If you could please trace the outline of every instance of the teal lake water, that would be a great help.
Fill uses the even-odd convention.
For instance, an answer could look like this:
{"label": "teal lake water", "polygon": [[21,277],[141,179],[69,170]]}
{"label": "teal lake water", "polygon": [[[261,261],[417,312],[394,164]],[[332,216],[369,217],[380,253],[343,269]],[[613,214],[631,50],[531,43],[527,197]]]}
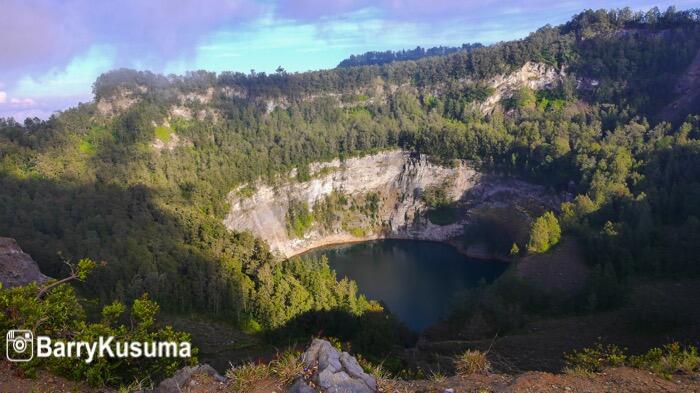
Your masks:
{"label": "teal lake water", "polygon": [[451,246],[435,242],[404,240],[379,240],[367,242],[325,247],[305,254],[311,256],[327,256],[331,266],[337,273],[339,278],[346,277],[356,281],[361,292],[371,299],[380,300],[411,329],[419,331],[443,319],[447,316],[455,294],[462,290],[476,286],[483,279],[490,283],[505,270],[506,265],[500,262],[471,259],[464,256]]}

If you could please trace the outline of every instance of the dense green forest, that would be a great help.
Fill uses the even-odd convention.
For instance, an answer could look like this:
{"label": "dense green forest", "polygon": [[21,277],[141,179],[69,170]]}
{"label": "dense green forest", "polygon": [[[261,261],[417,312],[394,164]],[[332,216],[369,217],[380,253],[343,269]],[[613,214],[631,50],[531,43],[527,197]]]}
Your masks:
{"label": "dense green forest", "polygon": [[[354,282],[338,279],[324,260],[303,260],[288,264],[249,233],[231,233],[222,226],[227,194],[241,183],[261,178],[271,181],[295,167],[303,168],[310,162],[398,147],[444,159],[465,158],[484,170],[517,175],[559,190],[569,190],[579,195],[558,214],[564,232],[581,237],[605,284],[597,287],[597,307],[605,307],[610,289],[633,275],[700,274],[700,103],[679,115],[680,121],[666,122],[657,115],[675,98],[672,88],[700,50],[700,10],[635,12],[625,10],[583,12],[564,25],[543,27],[526,38],[418,60],[300,73],[214,73],[199,71],[182,76],[163,76],[141,71],[117,70],[100,76],[94,84],[95,101],[68,110],[45,121],[0,119],[0,235],[14,237],[48,275],[61,276],[61,258],[106,261],[79,290],[108,304],[117,299],[128,304],[146,291],[168,311],[208,313],[253,330],[277,328],[307,312],[341,310],[356,316],[380,307],[360,295]],[[479,104],[491,94],[483,79],[518,69],[531,60],[563,70],[565,77],[552,89],[536,91],[524,88],[489,113],[480,112]],[[192,112],[205,115],[174,119],[168,113],[189,94],[204,94],[209,88],[214,92],[208,101],[189,99],[184,105]],[[99,111],[96,102],[111,102],[128,93],[134,104],[111,115]],[[156,137],[165,143],[173,134],[188,142],[170,150],[156,150],[152,145]],[[373,94],[378,85],[396,87],[384,95]]]}
{"label": "dense green forest", "polygon": [[338,64],[338,68],[342,68],[358,66],[375,65],[380,65],[400,61],[417,60],[426,57],[430,57],[446,55],[454,53],[458,51],[471,51],[472,49],[484,47],[479,43],[472,44],[466,43],[459,47],[447,47],[441,46],[425,49],[419,46],[411,50],[389,51],[372,51],[357,55],[352,55],[348,58],[343,60]]}

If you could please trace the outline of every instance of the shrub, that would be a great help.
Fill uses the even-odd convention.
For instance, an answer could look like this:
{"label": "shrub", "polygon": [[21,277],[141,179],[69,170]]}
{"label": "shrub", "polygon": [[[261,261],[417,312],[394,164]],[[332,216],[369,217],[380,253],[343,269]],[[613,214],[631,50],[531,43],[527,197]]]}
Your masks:
{"label": "shrub", "polygon": [[299,238],[303,237],[306,230],[310,228],[314,221],[313,215],[310,211],[307,203],[302,201],[291,201],[286,216],[286,222],[287,230],[290,236],[294,236]]}
{"label": "shrub", "polygon": [[585,348],[580,351],[574,351],[570,354],[565,355],[566,368],[568,372],[582,373],[586,374],[600,372],[604,369],[610,367],[617,367],[625,365],[627,357],[624,350],[615,345],[605,345],[598,343],[593,347]]}
{"label": "shrub", "polygon": [[[72,286],[65,284],[71,280],[85,280],[89,272],[95,267],[95,262],[84,258],[75,265],[69,264],[72,275],[61,280],[49,282],[40,287],[36,284],[5,289],[0,287],[0,329],[30,329],[37,335],[49,336],[56,341],[67,340],[93,342],[100,337],[114,336],[114,342],[143,342],[164,341],[181,343],[191,340],[188,334],[175,331],[170,327],[159,327],[155,321],[159,308],[158,304],[148,299],[146,294],[134,301],[130,308],[117,301],[102,308],[102,319],[98,322],[89,322]],[[26,374],[32,375],[40,368],[48,368],[58,375],[77,380],[84,380],[94,386],[122,386],[138,380],[144,385],[171,374],[186,364],[196,363],[196,349],[192,348],[193,357],[189,359],[175,358],[96,358],[90,363],[85,362],[85,356],[78,358],[66,357],[36,358],[20,366]],[[5,348],[5,338],[3,334],[0,343]],[[123,320],[130,320],[129,325],[118,322]]]}
{"label": "shrub", "polygon": [[679,372],[688,374],[692,373],[700,368],[700,359],[697,348],[692,346],[686,347],[681,347],[680,343],[675,342],[666,345],[661,348],[653,348],[643,355],[630,357],[630,365],[634,367],[646,369],[656,374],[668,379],[671,375]]}
{"label": "shrub", "polygon": [[476,350],[467,350],[459,356],[455,361],[455,366],[457,374],[463,376],[475,374],[484,374],[489,372],[490,368],[490,363],[487,358],[486,353]]}
{"label": "shrub", "polygon": [[700,356],[696,347],[691,346],[683,347],[675,341],[660,348],[653,348],[644,354],[637,356],[627,356],[624,350],[614,345],[605,346],[599,342],[595,347],[588,348],[565,355],[567,366],[567,371],[571,372],[588,374],[601,371],[606,368],[610,367],[629,366],[648,370],[667,379],[674,373],[683,373],[690,374],[700,369]]}
{"label": "shrub", "polygon": [[531,226],[530,235],[530,239],[527,247],[529,252],[537,253],[541,253],[545,252],[558,243],[561,237],[561,230],[556,216],[551,212],[546,212],[545,214],[535,220]]}
{"label": "shrub", "polygon": [[427,187],[423,192],[421,196],[422,200],[428,207],[432,208],[436,208],[449,205],[452,202],[448,194],[448,189],[452,186],[451,181],[447,180],[440,184]]}

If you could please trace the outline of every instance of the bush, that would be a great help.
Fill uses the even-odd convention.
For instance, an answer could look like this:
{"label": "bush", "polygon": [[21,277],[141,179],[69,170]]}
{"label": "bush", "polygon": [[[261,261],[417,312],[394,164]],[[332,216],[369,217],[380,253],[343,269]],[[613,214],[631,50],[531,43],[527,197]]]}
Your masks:
{"label": "bush", "polygon": [[459,356],[455,361],[455,367],[458,375],[465,376],[475,374],[487,374],[490,370],[490,363],[487,358],[486,353],[476,350],[467,350]]}
{"label": "bush", "polygon": [[[158,327],[155,321],[160,306],[149,299],[147,294],[134,301],[130,308],[117,301],[102,308],[102,316],[100,322],[89,322],[72,286],[65,283],[70,279],[84,280],[95,265],[90,259],[84,259],[71,266],[71,277],[58,281],[52,281],[40,287],[36,284],[5,289],[0,287],[0,329],[6,331],[10,329],[30,329],[36,335],[49,336],[55,341],[78,341],[95,342],[100,337],[114,337],[114,342],[190,342],[189,334],[175,331],[170,326]],[[122,386],[135,380],[151,382],[172,374],[184,365],[196,363],[196,349],[192,349],[193,358],[104,358],[98,357],[87,363],[84,357],[36,358],[20,366],[26,374],[32,375],[40,368],[47,368],[59,375],[76,380],[84,380],[93,386]],[[3,335],[0,344],[5,348],[7,338]]]}
{"label": "bush", "polygon": [[307,203],[300,201],[291,201],[286,216],[286,220],[287,230],[290,236],[294,236],[299,238],[303,237],[306,230],[310,228],[314,221],[313,215],[310,211]]}
{"label": "bush", "polygon": [[545,252],[558,243],[561,237],[561,230],[556,216],[551,212],[546,212],[545,214],[535,220],[531,227],[530,234],[530,239],[528,243],[528,251],[535,253],[541,253]]}
{"label": "bush", "polygon": [[438,185],[428,186],[423,192],[421,196],[422,200],[428,207],[432,208],[436,208],[446,206],[452,202],[448,194],[448,190],[451,186],[450,181],[446,181]]}
{"label": "bush", "polygon": [[666,345],[661,348],[653,348],[643,355],[630,357],[630,365],[634,367],[646,369],[656,374],[668,379],[675,373],[684,373],[688,374],[692,373],[700,368],[700,359],[697,348],[692,346],[686,347],[681,347],[680,343],[675,342]]}
{"label": "bush", "polygon": [[648,370],[667,379],[672,375],[678,373],[690,374],[700,369],[700,356],[696,347],[691,346],[683,347],[675,341],[660,348],[653,348],[644,354],[637,356],[627,356],[625,350],[615,345],[604,345],[600,343],[593,347],[574,352],[565,356],[567,371],[571,372],[588,374],[602,371],[606,368],[613,367],[628,366]]}
{"label": "bush", "polygon": [[601,372],[604,368],[624,366],[627,359],[626,351],[615,345],[604,345],[599,342],[596,346],[589,348],[585,348],[580,351],[574,351],[570,354],[565,355],[566,368],[568,372],[582,373],[587,374]]}

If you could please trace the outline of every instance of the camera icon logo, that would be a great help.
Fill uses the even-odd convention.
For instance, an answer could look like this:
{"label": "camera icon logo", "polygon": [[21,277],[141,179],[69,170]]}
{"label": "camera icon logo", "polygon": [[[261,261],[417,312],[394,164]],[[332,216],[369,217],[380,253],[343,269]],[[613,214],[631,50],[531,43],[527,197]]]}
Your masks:
{"label": "camera icon logo", "polygon": [[8,360],[14,362],[26,362],[31,360],[34,355],[34,336],[32,331],[28,330],[8,330],[6,338],[6,355]]}

